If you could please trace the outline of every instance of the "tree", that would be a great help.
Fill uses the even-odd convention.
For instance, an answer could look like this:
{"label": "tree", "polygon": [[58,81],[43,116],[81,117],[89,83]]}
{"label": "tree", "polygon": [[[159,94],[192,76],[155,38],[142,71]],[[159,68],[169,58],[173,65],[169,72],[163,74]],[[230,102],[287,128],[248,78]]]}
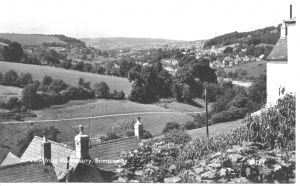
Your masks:
{"label": "tree", "polygon": [[126,77],[127,78],[129,71],[136,65],[135,62],[131,61],[130,62],[123,60],[122,60],[120,64],[120,74],[122,77]]}
{"label": "tree", "polygon": [[56,79],[54,80],[53,80],[49,87],[51,89],[58,93],[63,90],[64,90],[69,86],[62,80]]}
{"label": "tree", "polygon": [[98,98],[109,98],[110,92],[109,93],[110,89],[109,86],[104,82],[99,82],[101,83],[96,83],[94,86],[95,92],[95,96]]}
{"label": "tree", "polygon": [[43,78],[42,83],[42,85],[47,85],[48,86],[52,83],[53,79],[49,76],[45,75]]}
{"label": "tree", "polygon": [[26,74],[22,73],[21,74],[19,78],[19,82],[21,87],[24,87],[29,84],[33,83],[32,75],[29,73],[24,73]]}
{"label": "tree", "polygon": [[141,80],[137,80],[133,83],[132,88],[129,97],[129,98],[131,101],[135,101],[145,103],[153,101],[155,97],[152,93],[152,92],[149,87],[149,86],[142,83]]}
{"label": "tree", "polygon": [[261,75],[249,88],[249,96],[250,100],[252,100],[255,104],[262,105],[266,102],[267,93],[266,90],[266,77],[265,75]]}
{"label": "tree", "polygon": [[39,103],[39,95],[37,93],[37,88],[32,84],[30,84],[25,86],[22,92],[22,96],[21,101],[22,105],[26,107],[26,108],[33,109],[37,108]]}
{"label": "tree", "polygon": [[85,82],[83,78],[80,77],[78,83],[78,87],[82,87],[87,89],[91,89],[90,84],[92,83],[90,82]]}
{"label": "tree", "polygon": [[194,98],[194,95],[192,94],[191,87],[189,85],[185,84],[184,84],[182,92],[182,97],[185,103],[191,103],[193,98]]}
{"label": "tree", "polygon": [[19,62],[23,57],[24,52],[23,51],[21,44],[20,44],[16,42],[14,42],[10,43],[7,47],[6,45],[3,50],[3,54],[2,54],[5,61],[15,62]]}
{"label": "tree", "polygon": [[63,68],[67,69],[71,69],[72,68],[72,64],[70,60],[66,60],[61,63],[61,64]]}
{"label": "tree", "polygon": [[14,70],[9,70],[9,71],[5,73],[2,79],[2,83],[3,85],[14,86],[19,86],[18,79],[18,75],[16,71]]}
{"label": "tree", "polygon": [[12,109],[20,107],[20,105],[19,101],[17,97],[10,97],[6,104],[5,105],[6,109],[12,110]]}
{"label": "tree", "polygon": [[233,48],[231,47],[226,47],[223,52],[225,54],[231,54],[233,52]]}
{"label": "tree", "polygon": [[92,73],[103,74],[105,74],[105,70],[106,72],[105,68],[98,64],[97,64],[93,66],[91,70]]}

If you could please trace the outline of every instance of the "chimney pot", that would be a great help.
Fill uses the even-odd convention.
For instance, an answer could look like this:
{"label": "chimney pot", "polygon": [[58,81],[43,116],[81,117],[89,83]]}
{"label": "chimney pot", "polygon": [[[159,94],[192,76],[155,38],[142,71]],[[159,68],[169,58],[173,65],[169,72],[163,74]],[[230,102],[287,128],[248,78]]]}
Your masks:
{"label": "chimney pot", "polygon": [[84,134],[83,133],[83,126],[81,125],[80,124],[79,129],[80,131],[78,135],[76,135],[74,139],[75,143],[76,157],[78,159],[89,159],[89,136]]}
{"label": "chimney pot", "polygon": [[292,4],[290,4],[290,19],[292,19]]}
{"label": "chimney pot", "polygon": [[43,140],[41,144],[41,158],[43,162],[44,165],[46,166],[50,166],[51,164],[51,143],[48,141],[47,140],[45,136],[43,136]]}
{"label": "chimney pot", "polygon": [[135,135],[138,139],[142,138],[143,132],[143,125],[140,121],[140,117],[138,117],[136,122],[134,126],[134,131]]}
{"label": "chimney pot", "polygon": [[83,134],[83,131],[84,129],[82,125],[79,125],[79,134]]}

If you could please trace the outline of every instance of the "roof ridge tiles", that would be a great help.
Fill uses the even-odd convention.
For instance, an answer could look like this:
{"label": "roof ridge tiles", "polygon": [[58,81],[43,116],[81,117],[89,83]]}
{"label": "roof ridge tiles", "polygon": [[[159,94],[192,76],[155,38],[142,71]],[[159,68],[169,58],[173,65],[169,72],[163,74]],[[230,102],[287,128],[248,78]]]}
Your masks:
{"label": "roof ridge tiles", "polygon": [[[53,144],[63,147],[67,148],[71,150],[74,150],[72,147],[62,142],[61,143],[50,140],[46,140],[52,143],[50,144]],[[34,139],[37,139],[42,141],[44,139],[38,136],[34,136]]]}
{"label": "roof ridge tiles", "polygon": [[0,165],[0,169],[3,169],[12,167],[16,167],[22,165],[37,164],[41,164],[41,165],[43,164],[39,161],[34,161],[36,162],[30,161],[27,161],[23,162],[12,164],[1,166]]}

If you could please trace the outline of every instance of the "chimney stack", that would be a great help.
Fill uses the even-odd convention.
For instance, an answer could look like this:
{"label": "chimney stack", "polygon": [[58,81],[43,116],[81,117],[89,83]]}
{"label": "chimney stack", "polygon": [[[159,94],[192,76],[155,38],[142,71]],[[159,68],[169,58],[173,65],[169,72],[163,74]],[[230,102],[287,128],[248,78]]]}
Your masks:
{"label": "chimney stack", "polygon": [[290,3],[290,19],[294,18],[292,16],[292,5]]}
{"label": "chimney stack", "polygon": [[79,159],[89,159],[89,136],[84,134],[83,130],[83,126],[81,124],[79,127],[79,134],[75,136],[74,140],[75,142],[76,158]]}
{"label": "chimney stack", "polygon": [[140,121],[140,116],[139,118],[138,116],[137,121],[134,126],[134,131],[135,135],[138,139],[142,138],[143,134],[143,125]]}
{"label": "chimney stack", "polygon": [[43,140],[41,144],[41,158],[43,162],[43,165],[48,166],[52,165],[51,164],[51,143],[48,141],[47,140],[45,136],[43,136]]}

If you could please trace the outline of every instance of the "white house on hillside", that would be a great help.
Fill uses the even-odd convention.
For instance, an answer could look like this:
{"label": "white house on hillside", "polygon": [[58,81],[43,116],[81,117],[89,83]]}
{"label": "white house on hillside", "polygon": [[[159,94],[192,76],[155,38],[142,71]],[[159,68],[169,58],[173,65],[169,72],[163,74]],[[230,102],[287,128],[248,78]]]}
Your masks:
{"label": "white house on hillside", "polygon": [[275,46],[267,58],[268,62],[267,63],[267,105],[274,105],[281,95],[279,93],[283,88],[285,93],[296,93],[296,88],[298,83],[296,79],[299,74],[297,71],[297,62],[295,48],[290,47],[292,46],[295,47],[297,43],[296,42],[296,18],[292,16],[292,4],[290,7],[290,19],[283,21],[281,28],[281,36],[277,42]]}

